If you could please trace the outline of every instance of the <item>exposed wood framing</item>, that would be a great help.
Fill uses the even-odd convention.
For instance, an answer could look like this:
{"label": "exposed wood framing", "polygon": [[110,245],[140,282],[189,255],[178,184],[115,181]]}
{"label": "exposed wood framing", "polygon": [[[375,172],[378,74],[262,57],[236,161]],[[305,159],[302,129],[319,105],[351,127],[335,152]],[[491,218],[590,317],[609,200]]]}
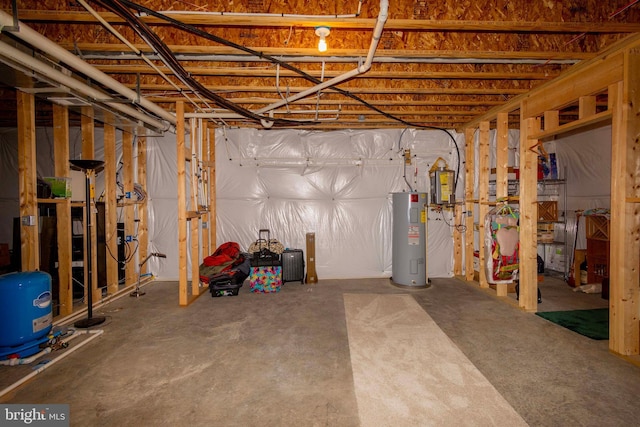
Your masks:
{"label": "exposed wood framing", "polygon": [[104,157],[105,165],[104,172],[105,194],[105,237],[107,248],[106,266],[107,290],[108,294],[112,294],[118,291],[118,285],[119,281],[118,270],[120,266],[117,259],[118,253],[117,238],[117,218],[116,173],[118,165],[116,151],[116,128],[106,123],[104,125]]}
{"label": "exposed wood framing", "polygon": [[537,311],[537,293],[538,287],[537,276],[537,176],[538,158],[537,153],[530,149],[531,141],[528,139],[528,135],[538,131],[541,125],[540,120],[536,118],[530,118],[526,119],[523,117],[520,136],[520,172],[519,195],[519,207],[520,211],[519,222],[520,231],[519,238],[519,306],[526,311]]}
{"label": "exposed wood framing", "polygon": [[[128,132],[122,132],[122,151],[123,165],[122,170],[124,194],[125,196],[123,200],[125,201],[123,208],[124,212],[125,239],[129,236],[136,237],[135,213],[134,190],[134,165],[133,152],[134,146],[133,135]],[[134,241],[131,249],[125,253],[125,260],[120,260],[125,263],[125,286],[131,285],[136,281],[135,272],[136,271],[135,258],[132,253],[127,253],[135,250],[132,248],[140,243]],[[121,264],[118,268],[124,268]]]}
{"label": "exposed wood framing", "polygon": [[21,249],[21,271],[37,271],[40,267],[39,257],[40,250],[38,230],[39,226],[37,198],[35,117],[35,95],[18,91],[17,98],[18,120],[18,161],[19,183]]}
{"label": "exposed wood framing", "polygon": [[475,212],[474,193],[475,179],[474,142],[475,128],[465,128],[465,139],[466,143],[465,148],[465,208],[466,212],[465,227],[465,277],[468,282],[474,279],[474,210]]}
{"label": "exposed wood framing", "polygon": [[[148,208],[147,204],[148,197],[145,197],[144,200],[137,205],[138,237],[138,258],[141,263],[148,255],[148,245],[149,241],[148,228]],[[145,194],[147,194],[147,176],[146,172],[147,164],[147,139],[145,135],[137,137],[137,182],[142,188]],[[148,267],[146,263],[139,267],[138,275],[146,274]]]}
{"label": "exposed wood framing", "polygon": [[489,210],[489,179],[488,181],[490,167],[489,160],[489,151],[490,147],[489,138],[490,123],[485,121],[480,123],[479,128],[479,166],[481,180],[479,178],[479,205],[478,209],[479,213],[478,227],[479,241],[479,283],[481,288],[488,288],[489,284],[487,280],[485,266],[487,261],[485,257],[485,218]]}
{"label": "exposed wood framing", "polygon": [[640,45],[635,45],[625,52],[625,75],[623,81],[611,86],[609,90],[614,111],[612,145],[612,156],[610,242],[610,328],[609,349],[623,355],[638,355],[640,351],[639,301],[640,227],[640,207],[637,202],[640,192],[639,187],[640,177],[639,164],[640,124],[638,120],[640,109]]}
{"label": "exposed wood framing", "polygon": [[[70,199],[62,199],[56,206],[57,251],[58,255],[59,315],[65,316],[73,313],[72,248],[71,211]],[[54,121],[54,175],[61,177],[69,177],[70,173],[69,158],[69,112],[66,106],[53,105]]]}
{"label": "exposed wood framing", "polygon": [[[508,123],[508,113],[498,113],[496,126],[497,130],[496,141],[496,200],[507,200],[508,196],[508,138],[509,134]],[[508,294],[508,287],[507,283],[496,283],[496,294],[500,297],[506,297]]]}
{"label": "exposed wood framing", "polygon": [[[612,120],[612,166],[610,240],[610,329],[609,350],[627,356],[637,356],[640,351],[639,309],[640,305],[640,278],[638,274],[640,263],[640,189],[640,173],[637,166],[640,162],[640,125],[638,121],[640,100],[640,35],[634,35],[621,42],[594,59],[574,67],[557,79],[516,98],[469,123],[470,127],[495,119],[498,113],[511,113],[519,110],[521,114],[520,155],[520,308],[529,311],[537,311],[536,244],[537,197],[536,192],[537,162],[535,149],[543,140],[591,125]],[[560,124],[558,111],[572,103],[579,105],[579,117],[570,123]],[[608,110],[598,112],[593,95],[607,93]],[[543,118],[545,130],[541,130]]]}

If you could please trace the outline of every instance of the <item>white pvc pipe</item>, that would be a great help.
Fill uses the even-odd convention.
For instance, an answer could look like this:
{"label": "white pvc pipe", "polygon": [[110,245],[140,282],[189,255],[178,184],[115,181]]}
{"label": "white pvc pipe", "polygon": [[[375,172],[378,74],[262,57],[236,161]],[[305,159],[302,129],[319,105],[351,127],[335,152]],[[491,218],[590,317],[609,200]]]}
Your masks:
{"label": "white pvc pipe", "polygon": [[352,78],[369,70],[371,66],[382,32],[385,23],[388,15],[388,0],[380,0],[380,11],[375,25],[371,42],[367,57],[364,63],[352,70],[317,85],[290,97],[285,100],[281,100],[255,111],[256,114],[261,114],[295,101],[301,99],[321,90],[334,86],[342,82]]}
{"label": "white pvc pipe", "polygon": [[32,378],[64,358],[73,352],[82,347],[88,343],[102,334],[104,330],[91,330],[89,331],[75,332],[78,333],[83,334],[87,333],[91,335],[90,337],[80,343],[76,346],[68,348],[63,354],[47,363],[42,365],[41,367],[27,375],[1,391],[0,392],[0,397],[12,391]]}
{"label": "white pvc pipe", "polygon": [[[18,31],[12,31],[10,34],[55,57],[75,69],[81,72],[90,78],[115,91],[133,103],[139,105],[175,126],[176,120],[174,115],[155,104],[143,98],[140,98],[136,92],[128,88],[106,74],[96,69],[65,49],[40,34],[24,24],[20,22]],[[0,11],[0,28],[13,26],[13,17],[3,11]]]}
{"label": "white pvc pipe", "polygon": [[111,108],[148,124],[158,129],[168,130],[166,123],[157,120],[125,104],[117,102],[110,102],[104,99],[107,94],[88,86],[82,82],[63,73],[38,60],[31,56],[3,42],[0,42],[0,57],[5,57],[56,82],[97,101],[106,104]]}

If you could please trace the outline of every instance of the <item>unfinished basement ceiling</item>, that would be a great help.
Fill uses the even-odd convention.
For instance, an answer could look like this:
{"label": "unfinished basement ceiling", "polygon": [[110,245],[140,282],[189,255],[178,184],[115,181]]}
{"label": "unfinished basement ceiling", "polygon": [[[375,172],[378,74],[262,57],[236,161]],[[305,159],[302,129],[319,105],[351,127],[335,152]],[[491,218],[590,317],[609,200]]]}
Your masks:
{"label": "unfinished basement ceiling", "polygon": [[[210,0],[168,1],[18,0],[15,12],[9,0],[3,0],[2,10],[133,91],[139,99],[126,99],[78,68],[66,64],[53,54],[28,43],[10,28],[3,28],[0,41],[41,59],[104,94],[111,102],[81,95],[63,85],[39,80],[30,87],[44,101],[47,90],[72,107],[94,101],[107,111],[119,102],[160,122],[165,120],[138,101],[152,102],[173,113],[176,101],[184,101],[186,111],[227,126],[317,129],[428,127],[459,129],[488,110],[549,81],[578,62],[590,58],[640,28],[639,0],[538,0],[476,0],[472,1],[416,0],[358,0],[314,2],[306,0]],[[26,87],[17,76],[14,61],[5,59],[0,48],[0,58],[5,65],[0,69],[2,126],[15,126],[15,87]],[[327,52],[318,53],[316,27],[330,27]],[[49,117],[47,103],[39,101],[38,122],[45,125]],[[571,105],[561,112],[565,120],[574,119],[577,112]],[[517,113],[511,120],[513,127],[519,127]],[[32,78],[24,68],[17,72]],[[366,67],[368,54],[372,66]]]}

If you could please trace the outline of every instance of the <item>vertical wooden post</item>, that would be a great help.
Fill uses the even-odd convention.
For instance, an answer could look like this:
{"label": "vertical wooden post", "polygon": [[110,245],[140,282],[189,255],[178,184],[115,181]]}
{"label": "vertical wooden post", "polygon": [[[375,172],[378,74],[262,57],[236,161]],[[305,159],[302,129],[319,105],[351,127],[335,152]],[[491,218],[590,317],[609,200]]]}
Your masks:
{"label": "vertical wooden post", "polygon": [[463,256],[463,236],[459,226],[458,228],[457,224],[462,224],[463,218],[463,214],[464,206],[456,203],[454,206],[454,219],[456,226],[453,231],[453,235],[454,263],[454,276],[461,276],[463,268],[462,262]]}
{"label": "vertical wooden post", "polygon": [[185,150],[185,143],[184,104],[181,100],[176,103],[176,135],[177,157],[178,215],[178,240],[179,256],[178,265],[179,287],[179,305],[184,306],[188,305],[189,301],[187,283],[188,279],[187,272],[187,216],[186,183]]}
{"label": "vertical wooden post", "polygon": [[121,267],[118,260],[117,211],[116,181],[117,167],[116,142],[116,130],[114,126],[110,124],[112,121],[111,117],[106,117],[104,125],[104,151],[105,167],[104,172],[105,194],[105,243],[107,247],[106,268],[107,290],[108,294],[116,293],[119,289],[119,270]]}
{"label": "vertical wooden post", "polygon": [[210,200],[207,202],[209,198],[209,180],[211,168],[210,158],[210,144],[211,146],[210,133],[208,127],[207,122],[203,122],[202,128],[203,150],[201,154],[202,158],[202,182],[203,184],[202,195],[205,200],[201,201],[206,205],[206,209],[201,209],[202,243],[201,241],[203,257],[212,253],[210,235],[210,214],[211,204]]}
{"label": "vertical wooden post", "polygon": [[[496,130],[496,200],[504,199],[508,199],[508,138],[509,134],[508,123],[508,113],[498,113],[497,117]],[[496,286],[496,295],[500,297],[506,297],[508,294],[508,288],[507,283],[498,283]]]}
{"label": "vertical wooden post", "polygon": [[191,276],[191,292],[192,296],[198,296],[200,291],[199,268],[199,251],[200,247],[199,240],[199,229],[200,217],[199,212],[200,208],[199,203],[199,197],[198,174],[200,155],[200,145],[202,134],[199,126],[203,122],[200,120],[192,119],[190,132],[191,140],[191,155],[190,159],[191,171],[190,177],[191,181],[191,197],[190,204],[193,214],[189,216],[190,238]]}
{"label": "vertical wooden post", "polygon": [[[143,201],[137,205],[138,223],[138,241],[139,245],[138,250],[139,263],[146,258],[148,254],[148,207],[147,202],[148,196]],[[146,173],[147,161],[146,153],[147,147],[147,141],[146,136],[138,136],[137,141],[137,181],[147,195],[147,177]],[[146,262],[145,265],[140,268],[139,274],[146,274],[148,268]]]}
{"label": "vertical wooden post", "polygon": [[519,306],[526,311],[537,311],[537,227],[537,169],[538,165],[537,154],[529,148],[538,142],[527,137],[540,131],[540,120],[536,118],[529,118],[521,117],[520,153],[520,232],[519,289]]}
{"label": "vertical wooden post", "polygon": [[579,98],[579,120],[596,114],[596,96],[583,96]]}
{"label": "vertical wooden post", "polygon": [[508,113],[498,113],[496,125],[496,200],[508,198],[508,139],[509,135],[508,122]]}
{"label": "vertical wooden post", "polygon": [[474,142],[475,128],[465,128],[465,192],[466,208],[467,214],[465,224],[465,277],[467,281],[472,281],[474,277],[474,219],[473,215],[475,204],[473,201],[475,180],[474,178],[475,168],[475,157]]}
{"label": "vertical wooden post", "polygon": [[[124,212],[125,240],[129,236],[136,236],[135,229],[136,225],[134,221],[135,217],[135,208],[133,199],[134,183],[133,135],[129,132],[122,132],[123,174],[123,186],[125,195],[123,208]],[[135,272],[136,268],[135,256],[131,253],[139,242],[132,242],[130,253],[125,253],[125,256],[131,258],[126,260],[126,264],[120,268],[125,267],[125,286],[128,286],[136,282]]]}
{"label": "vertical wooden post", "polygon": [[487,280],[485,265],[487,261],[485,257],[485,245],[484,241],[485,229],[484,222],[488,212],[489,194],[489,176],[490,172],[489,155],[489,139],[490,123],[487,121],[482,121],[479,127],[480,131],[479,136],[479,222],[478,226],[479,234],[479,260],[480,264],[479,273],[479,283],[481,288],[488,288],[489,284]]}
{"label": "vertical wooden post", "polygon": [[36,140],[35,131],[35,99],[33,94],[17,91],[18,156],[19,190],[21,246],[21,271],[35,271],[39,269],[40,248],[39,241],[39,226],[37,198]]}
{"label": "vertical wooden post", "polygon": [[[61,203],[56,204],[56,214],[58,265],[59,303],[60,307],[59,314],[65,316],[73,313],[72,268],[72,244],[71,221],[71,208],[70,199],[66,199]],[[67,107],[53,104],[54,148],[54,175],[60,177],[69,177],[70,173],[69,160],[69,113]]]}
{"label": "vertical wooden post", "polygon": [[217,248],[217,243],[216,200],[216,172],[215,133],[214,129],[210,129],[209,150],[209,170],[208,174],[210,207],[209,205],[209,216],[208,227],[212,248]]}
{"label": "vertical wooden post", "polygon": [[637,165],[640,161],[640,124],[637,119],[640,114],[640,48],[631,48],[625,55],[625,68],[624,81],[609,87],[610,103],[613,107],[612,138],[610,248],[610,299],[609,350],[622,355],[638,355],[640,350],[640,329],[639,320],[640,294],[638,269],[640,261],[640,206],[638,202],[640,195],[640,176]]}

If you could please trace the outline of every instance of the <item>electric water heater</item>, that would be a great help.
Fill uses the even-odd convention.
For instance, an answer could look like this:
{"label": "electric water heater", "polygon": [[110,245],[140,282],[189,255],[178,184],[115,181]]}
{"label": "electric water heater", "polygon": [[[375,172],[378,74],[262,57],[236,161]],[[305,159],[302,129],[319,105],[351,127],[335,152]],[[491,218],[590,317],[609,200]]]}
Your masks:
{"label": "electric water heater", "polygon": [[427,203],[427,193],[412,192],[392,193],[393,211],[392,256],[392,283],[399,286],[423,288],[428,286],[427,269],[427,251],[426,218],[425,204]]}

